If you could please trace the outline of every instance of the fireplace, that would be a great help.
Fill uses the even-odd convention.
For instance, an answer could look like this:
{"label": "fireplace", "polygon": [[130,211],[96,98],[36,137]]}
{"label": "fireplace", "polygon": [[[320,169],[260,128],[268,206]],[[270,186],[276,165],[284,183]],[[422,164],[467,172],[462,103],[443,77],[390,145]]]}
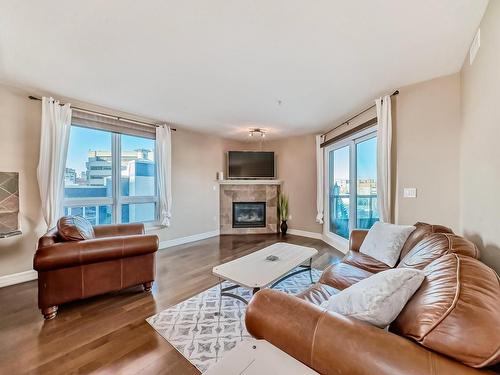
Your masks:
{"label": "fireplace", "polygon": [[232,228],[257,228],[266,227],[266,202],[233,202],[233,213]]}

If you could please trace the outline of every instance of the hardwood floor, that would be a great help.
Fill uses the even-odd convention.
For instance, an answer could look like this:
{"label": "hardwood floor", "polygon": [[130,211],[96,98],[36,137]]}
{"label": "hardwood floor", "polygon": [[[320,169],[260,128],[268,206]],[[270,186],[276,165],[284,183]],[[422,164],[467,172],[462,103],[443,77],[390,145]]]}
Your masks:
{"label": "hardwood floor", "polygon": [[146,318],[175,304],[217,283],[217,278],[210,273],[213,266],[245,255],[279,241],[284,241],[316,248],[319,252],[312,263],[314,267],[322,269],[341,258],[341,253],[319,240],[290,235],[284,239],[276,235],[251,235],[247,236],[223,236],[161,250],[157,254],[157,274],[152,293],[143,293],[141,287],[134,288],[60,306],[57,318],[50,321],[44,321],[37,307],[37,282],[33,281],[0,289],[0,374],[23,374],[27,373],[46,374],[94,373],[127,374],[200,374],[192,365],[145,322]]}

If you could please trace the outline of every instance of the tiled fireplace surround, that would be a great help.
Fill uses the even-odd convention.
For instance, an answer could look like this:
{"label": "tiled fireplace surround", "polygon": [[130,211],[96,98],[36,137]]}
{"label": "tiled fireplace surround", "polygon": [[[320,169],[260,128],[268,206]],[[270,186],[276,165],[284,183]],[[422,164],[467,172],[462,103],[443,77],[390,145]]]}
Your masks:
{"label": "tiled fireplace surround", "polygon": [[[274,233],[278,233],[278,219],[277,200],[280,189],[281,182],[276,180],[271,181],[253,180],[237,180],[231,181],[230,180],[220,182],[220,234],[247,234]],[[266,227],[254,228],[233,228],[232,207],[234,202],[266,202]]]}

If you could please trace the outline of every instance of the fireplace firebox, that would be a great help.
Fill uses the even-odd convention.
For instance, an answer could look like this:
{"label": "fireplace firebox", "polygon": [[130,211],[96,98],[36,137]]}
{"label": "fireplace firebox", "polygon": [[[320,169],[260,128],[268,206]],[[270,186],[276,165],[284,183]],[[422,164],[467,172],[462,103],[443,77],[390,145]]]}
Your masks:
{"label": "fireplace firebox", "polygon": [[233,202],[233,207],[232,214],[233,212],[232,228],[253,228],[266,227],[266,202]]}

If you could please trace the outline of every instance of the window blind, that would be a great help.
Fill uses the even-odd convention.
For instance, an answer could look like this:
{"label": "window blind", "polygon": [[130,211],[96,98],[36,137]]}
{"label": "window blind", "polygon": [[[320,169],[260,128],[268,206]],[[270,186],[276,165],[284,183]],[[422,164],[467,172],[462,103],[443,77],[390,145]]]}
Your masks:
{"label": "window blind", "polygon": [[73,109],[72,114],[72,125],[80,126],[99,130],[103,130],[117,133],[133,135],[153,139],[155,139],[155,133],[156,131],[155,126],[136,123],[119,119],[115,117],[87,112],[82,110]]}

